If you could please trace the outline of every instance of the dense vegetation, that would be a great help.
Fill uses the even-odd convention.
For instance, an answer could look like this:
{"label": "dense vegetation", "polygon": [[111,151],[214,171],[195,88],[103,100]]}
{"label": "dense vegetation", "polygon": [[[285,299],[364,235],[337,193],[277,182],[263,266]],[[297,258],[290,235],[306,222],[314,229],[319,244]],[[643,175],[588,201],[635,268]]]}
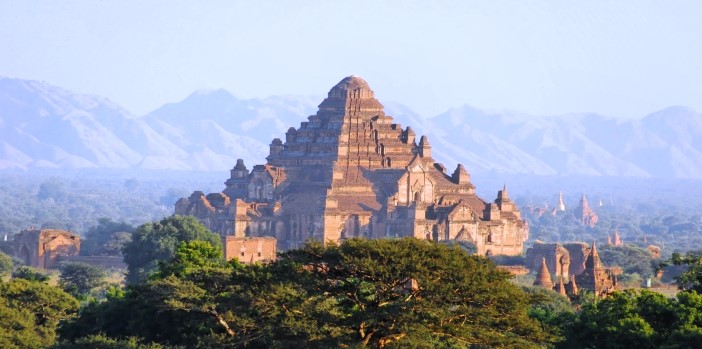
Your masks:
{"label": "dense vegetation", "polygon": [[83,309],[80,316],[65,325],[61,330],[63,339],[70,340],[101,333],[115,340],[135,336],[146,342],[193,347],[216,346],[266,348],[384,347],[391,348],[494,346],[524,348],[541,346],[554,338],[536,321],[528,316],[532,298],[509,281],[509,274],[499,271],[487,259],[467,255],[462,249],[411,239],[396,240],[349,240],[338,246],[323,246],[309,242],[303,249],[287,252],[277,262],[267,265],[241,265],[235,262],[223,263],[220,247],[201,241],[183,242],[170,263],[162,263],[158,272],[145,282],[133,286],[106,302],[93,304]]}
{"label": "dense vegetation", "polygon": [[226,173],[145,172],[93,171],[48,171],[42,172],[0,171],[0,199],[3,203],[0,207],[0,239],[6,234],[13,234],[30,227],[42,227],[68,229],[84,235],[90,227],[98,226],[100,218],[107,218],[115,222],[123,222],[132,226],[159,219],[173,213],[173,205],[178,198],[188,196],[193,190],[216,191],[222,190]]}
{"label": "dense vegetation", "polygon": [[171,216],[160,221],[146,223],[138,227],[132,234],[132,238],[123,248],[124,260],[128,267],[126,278],[127,282],[132,284],[142,282],[157,269],[159,262],[168,261],[174,256],[181,242],[186,242],[196,240],[205,241],[221,249],[221,241],[220,236],[211,232],[193,217]]}
{"label": "dense vegetation", "polygon": [[[14,266],[13,279],[0,281],[0,344],[4,348],[161,348],[184,347],[285,348],[480,348],[495,347],[518,348],[694,348],[702,339],[702,272],[702,257],[696,254],[675,255],[664,263],[686,268],[675,280],[682,291],[673,299],[648,291],[624,291],[597,301],[585,294],[573,303],[551,290],[530,287],[520,288],[510,281],[510,275],[497,269],[492,262],[482,257],[469,255],[462,246],[438,244],[412,239],[372,240],[348,240],[337,246],[309,242],[302,249],[285,252],[275,263],[246,265],[224,261],[218,240],[194,219],[176,216],[143,225],[133,230],[131,242],[142,241],[139,251],[124,247],[125,256],[142,253],[151,256],[143,276],[127,287],[105,286],[103,273],[81,264],[63,264],[57,286],[49,286],[47,275],[26,266]],[[613,259],[637,254],[641,251],[612,248]],[[622,268],[638,270],[644,266],[634,264]],[[97,288],[102,290],[100,297],[89,297]]]}

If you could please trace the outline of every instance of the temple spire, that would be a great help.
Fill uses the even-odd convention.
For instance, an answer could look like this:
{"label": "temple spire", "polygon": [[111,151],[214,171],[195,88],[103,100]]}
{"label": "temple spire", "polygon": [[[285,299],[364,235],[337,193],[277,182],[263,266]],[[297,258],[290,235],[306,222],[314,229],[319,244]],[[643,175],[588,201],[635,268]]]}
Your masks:
{"label": "temple spire", "polygon": [[419,146],[419,152],[420,156],[426,158],[430,158],[431,156],[431,146],[429,143],[428,138],[426,135],[422,135],[420,139]]}
{"label": "temple spire", "polygon": [[562,192],[559,192],[559,202],[557,208],[558,211],[565,211],[565,206],[563,198],[563,196]]}
{"label": "temple spire", "polygon": [[542,259],[542,264],[540,269],[536,276],[533,286],[539,286],[545,288],[552,289],[554,286],[544,256]]}
{"label": "temple spire", "polygon": [[600,260],[595,241],[593,241],[592,247],[590,253],[587,258],[585,264],[585,268],[594,270],[600,268]]}

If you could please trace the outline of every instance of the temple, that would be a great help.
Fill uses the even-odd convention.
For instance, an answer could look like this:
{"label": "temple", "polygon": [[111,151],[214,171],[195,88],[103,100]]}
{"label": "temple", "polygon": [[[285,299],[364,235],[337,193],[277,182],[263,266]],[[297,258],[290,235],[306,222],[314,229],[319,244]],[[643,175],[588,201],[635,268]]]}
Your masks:
{"label": "temple", "polygon": [[384,113],[384,109],[366,82],[358,76],[349,76],[332,88],[319,106],[319,110],[298,128],[290,128],[285,135],[285,141],[277,138],[271,142],[266,164],[253,166],[250,171],[240,159],[234,167],[222,193],[205,194],[198,191],[176,203],[175,214],[195,216],[210,229],[226,236],[249,238],[270,236],[277,239],[277,248],[283,250],[299,248],[308,238],[330,243],[356,237],[372,238],[411,237],[436,241],[458,240],[474,242],[480,255],[520,255],[528,235],[528,227],[504,186],[492,203],[477,196],[468,171],[460,163],[452,173],[433,159],[429,140],[425,135],[418,138],[410,127],[403,128]]}
{"label": "temple", "polygon": [[[617,280],[613,269],[602,265],[597,250],[595,242],[591,246],[586,253],[586,257],[583,263],[582,254],[587,247],[577,243],[569,244],[568,249],[556,244],[537,244],[527,251],[527,259],[531,261],[531,269],[538,271],[533,285],[549,289],[553,289],[563,295],[571,298],[578,296],[580,288],[593,293],[595,297],[604,298],[616,290]],[[567,258],[569,262],[571,253],[580,261],[573,264],[558,262]],[[553,283],[551,277],[550,270],[556,270],[556,277],[559,283]],[[557,262],[554,267],[549,268],[549,258],[555,258]],[[569,280],[568,284],[563,280]]]}
{"label": "temple", "polygon": [[583,225],[593,228],[598,221],[598,217],[596,213],[589,207],[588,201],[585,195],[583,194],[579,203],[578,207],[575,208],[574,214],[577,220]]}
{"label": "temple", "polygon": [[45,269],[56,268],[60,259],[65,257],[78,256],[80,249],[80,237],[72,232],[59,229],[32,229],[23,230],[14,236],[14,255],[21,260],[24,264],[37,268]]}

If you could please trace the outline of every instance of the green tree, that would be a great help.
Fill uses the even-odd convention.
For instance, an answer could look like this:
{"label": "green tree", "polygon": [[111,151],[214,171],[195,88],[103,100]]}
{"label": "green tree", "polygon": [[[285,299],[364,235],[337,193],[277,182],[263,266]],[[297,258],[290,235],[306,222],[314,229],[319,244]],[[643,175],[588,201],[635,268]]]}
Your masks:
{"label": "green tree", "polygon": [[159,261],[168,261],[173,258],[181,242],[197,240],[207,241],[216,246],[221,247],[221,239],[218,235],[211,232],[194,217],[173,215],[158,222],[152,222],[141,225],[133,232],[131,241],[123,247],[124,260],[128,267],[126,279],[128,283],[133,284],[146,280],[149,274],[157,270]]}
{"label": "green tree", "polygon": [[598,248],[601,260],[604,265],[621,267],[624,273],[629,274],[637,274],[644,278],[649,278],[653,276],[655,269],[655,264],[651,254],[647,249],[632,245],[614,246],[604,246]]}
{"label": "green tree", "polygon": [[575,314],[575,310],[568,299],[564,296],[552,290],[541,288],[543,287],[530,286],[532,287],[523,287],[524,291],[531,296],[532,304],[529,310],[529,315],[540,322],[542,328],[545,332],[560,335],[561,325],[564,321],[571,321]]}
{"label": "green tree", "polygon": [[31,281],[42,282],[49,282],[49,276],[42,272],[37,269],[30,266],[21,266],[13,271],[12,276],[13,279],[22,279]]}
{"label": "green tree", "polygon": [[51,349],[92,349],[96,348],[103,349],[160,349],[165,348],[161,345],[157,344],[143,344],[139,338],[133,337],[119,340],[110,338],[103,335],[91,335],[77,340],[74,342],[64,342],[51,346]]}
{"label": "green tree", "polygon": [[162,263],[158,273],[147,282],[130,287],[125,293],[102,303],[91,304],[82,311],[80,317],[61,327],[61,338],[67,341],[101,333],[111,338],[137,337],[149,342],[186,347],[287,348],[371,347],[375,348],[540,347],[554,339],[528,314],[532,297],[509,282],[510,275],[499,270],[486,258],[467,255],[459,246],[451,247],[413,239],[394,240],[347,240],[339,246],[309,243],[302,249],[285,253],[275,263],[242,265],[237,262],[222,263],[218,249],[201,242],[181,243],[174,258],[169,263]]}
{"label": "green tree", "polygon": [[14,279],[7,283],[0,283],[0,330],[0,348],[43,348],[54,343],[56,338],[56,329],[59,323],[75,314],[79,306],[78,301],[58,288],[41,282],[31,281],[20,279]]}
{"label": "green tree", "polygon": [[644,349],[651,348],[689,348],[698,347],[702,340],[702,296],[695,292],[681,291],[675,299],[668,299],[664,295],[646,290],[639,292],[628,290],[623,292],[617,292],[603,300],[584,305],[582,310],[570,321],[563,322],[564,340],[557,346],[564,348],[627,348],[632,347]]}
{"label": "green tree", "polygon": [[59,286],[64,290],[75,297],[84,297],[92,290],[104,285],[107,274],[106,270],[102,267],[80,262],[66,262],[59,265],[60,276],[59,277]]}
{"label": "green tree", "polygon": [[162,278],[172,275],[180,277],[185,277],[194,274],[199,274],[206,273],[211,270],[217,270],[225,267],[226,264],[223,257],[223,252],[220,246],[213,245],[210,242],[195,240],[190,242],[182,241],[175,255],[171,261],[160,263],[157,277]]}
{"label": "green tree", "polygon": [[81,242],[81,255],[97,255],[120,256],[123,248],[131,240],[131,234],[134,230],[134,227],[126,223],[120,222],[115,222],[108,218],[102,218],[98,219],[98,224],[88,229],[83,240]]}
{"label": "green tree", "polygon": [[675,277],[675,282],[680,290],[693,290],[699,293],[702,293],[702,256],[698,253],[689,253],[685,255],[682,255],[678,253],[673,253],[672,257],[668,260],[663,262],[659,265],[659,268],[663,268],[669,265],[680,266],[686,266],[687,270],[683,272],[678,276]]}
{"label": "green tree", "polygon": [[351,239],[338,246],[327,246],[308,244],[304,249],[284,254],[283,260],[294,261],[309,268],[314,277],[308,291],[320,290],[321,295],[331,295],[323,301],[334,301],[341,316],[333,321],[348,332],[351,341],[373,347],[429,347],[493,346],[536,347],[550,338],[528,314],[531,298],[521,290],[509,282],[510,275],[497,269],[492,262],[482,257],[470,256],[457,247],[450,247],[414,239],[386,240],[365,240]]}
{"label": "green tree", "polygon": [[9,274],[13,271],[14,265],[13,261],[11,257],[4,253],[0,252],[0,280],[5,276]]}
{"label": "green tree", "polygon": [[[233,287],[231,277],[233,269],[221,259],[221,248],[208,242],[193,241],[181,243],[171,263],[160,263],[159,272],[146,282],[130,286],[124,291],[114,288],[108,289],[106,302],[88,304],[82,310],[79,318],[64,324],[60,330],[61,338],[68,344],[93,335],[104,334],[111,338],[140,338],[147,342],[152,342],[189,347],[195,347],[204,340],[218,338],[218,333],[223,332],[220,323],[210,321],[214,314],[220,315],[212,304],[212,299],[227,294],[224,290]],[[156,319],[153,314],[160,314]]]}

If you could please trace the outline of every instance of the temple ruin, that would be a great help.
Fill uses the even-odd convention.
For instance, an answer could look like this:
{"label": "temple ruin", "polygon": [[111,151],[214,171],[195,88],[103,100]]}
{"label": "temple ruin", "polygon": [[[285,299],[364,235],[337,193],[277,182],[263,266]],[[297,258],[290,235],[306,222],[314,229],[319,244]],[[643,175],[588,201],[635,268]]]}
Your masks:
{"label": "temple ruin", "polygon": [[[533,285],[554,290],[565,296],[573,297],[578,295],[580,289],[590,291],[597,297],[605,297],[616,290],[617,279],[613,268],[609,268],[602,265],[594,241],[590,249],[583,243],[572,243],[564,245],[537,243],[527,250],[527,261],[531,270],[538,271]],[[551,270],[555,270],[555,277],[558,283],[552,282]],[[548,267],[550,262],[553,267]]]}
{"label": "temple ruin", "polygon": [[14,236],[14,248],[15,256],[19,258],[27,265],[37,268],[48,269],[57,267],[59,260],[66,257],[78,255],[80,250],[80,239],[78,235],[71,232],[59,229],[27,229]]}
{"label": "temple ruin", "polygon": [[461,240],[474,243],[480,255],[520,255],[528,235],[528,227],[504,186],[492,203],[477,196],[468,171],[460,163],[452,173],[433,159],[429,139],[425,136],[418,137],[410,127],[403,128],[384,112],[383,107],[365,81],[359,77],[351,76],[342,80],[330,90],[316,114],[311,116],[297,128],[290,128],[285,135],[285,141],[277,138],[271,142],[266,164],[254,166],[250,171],[240,159],[232,170],[223,192],[206,195],[198,191],[176,203],[175,214],[195,216],[210,229],[226,236],[241,238],[273,237],[277,239],[277,248],[283,250],[298,248],[308,239],[331,242],[357,237],[372,238],[411,237],[436,241]]}

